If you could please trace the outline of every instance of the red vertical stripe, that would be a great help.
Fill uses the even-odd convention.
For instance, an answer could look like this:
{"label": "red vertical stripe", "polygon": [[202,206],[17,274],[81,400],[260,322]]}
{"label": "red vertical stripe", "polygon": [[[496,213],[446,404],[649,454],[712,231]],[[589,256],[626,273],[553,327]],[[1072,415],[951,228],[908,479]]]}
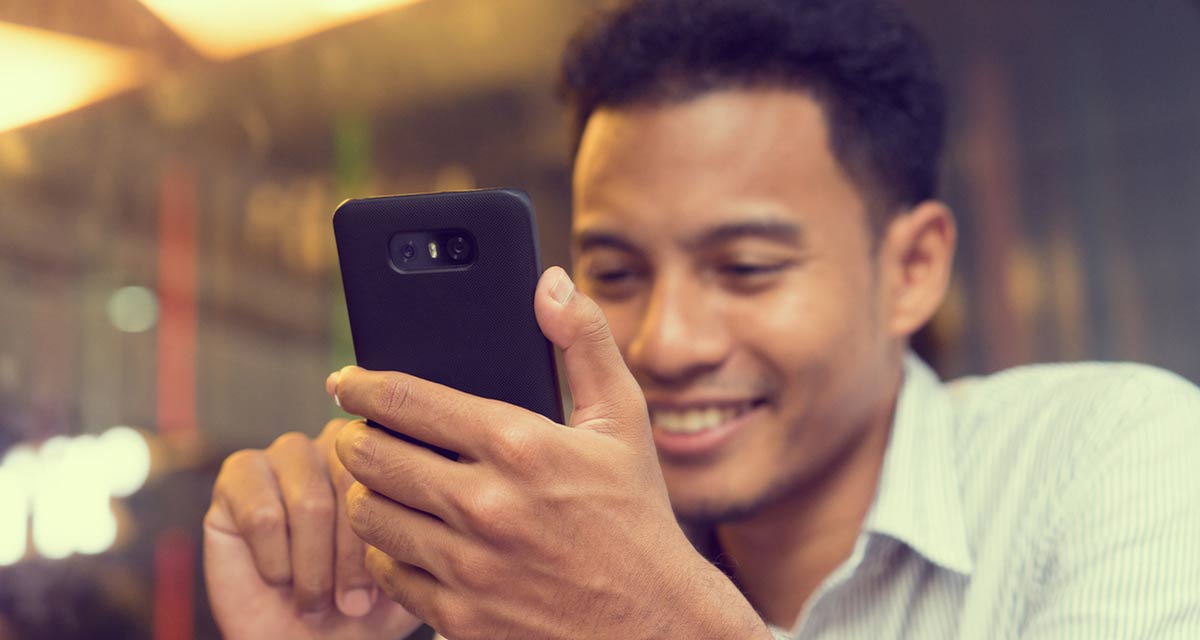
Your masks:
{"label": "red vertical stripe", "polygon": [[[197,291],[196,188],[194,172],[189,165],[176,161],[166,163],[161,176],[159,211],[158,288],[160,311],[157,336],[157,427],[163,437],[181,445],[194,441],[196,436],[196,297]],[[169,530],[159,537],[155,551],[154,640],[192,640],[194,623],[192,599],[194,582],[193,543],[187,534],[178,530]]]}
{"label": "red vertical stripe", "polygon": [[158,330],[157,369],[157,415],[158,429],[165,438],[181,443],[194,440],[195,432],[197,246],[196,236],[197,218],[195,175],[191,167],[177,161],[167,163],[161,177],[158,256],[158,291],[160,307]]}
{"label": "red vertical stripe", "polygon": [[159,536],[155,548],[154,624],[154,640],[193,640],[193,586],[195,578],[194,543],[188,534],[178,529],[171,529]]}

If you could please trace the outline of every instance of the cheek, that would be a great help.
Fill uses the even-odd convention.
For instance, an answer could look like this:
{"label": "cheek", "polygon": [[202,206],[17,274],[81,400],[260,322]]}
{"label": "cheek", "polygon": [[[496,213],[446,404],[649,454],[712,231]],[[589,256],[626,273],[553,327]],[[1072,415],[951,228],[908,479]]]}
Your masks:
{"label": "cheek", "polygon": [[743,344],[752,345],[753,350],[787,370],[808,364],[810,359],[846,348],[846,337],[861,320],[860,312],[849,298],[852,284],[842,277],[826,277],[815,271],[794,276],[790,281],[743,304],[730,304],[727,326],[734,327],[741,335]]}
{"label": "cheek", "polygon": [[624,358],[627,353],[627,348],[635,337],[641,318],[639,306],[629,301],[613,302],[593,297],[604,314],[615,341]]}

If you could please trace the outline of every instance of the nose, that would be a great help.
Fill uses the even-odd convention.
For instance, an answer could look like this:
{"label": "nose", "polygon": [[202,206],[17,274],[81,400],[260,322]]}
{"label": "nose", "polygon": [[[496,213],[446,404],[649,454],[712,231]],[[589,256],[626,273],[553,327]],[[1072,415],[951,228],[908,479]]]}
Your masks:
{"label": "nose", "polygon": [[626,361],[635,375],[655,384],[665,386],[681,386],[721,366],[731,349],[730,336],[718,309],[714,308],[704,289],[703,284],[685,276],[671,278],[661,277],[656,279],[639,324],[635,337],[626,350]]}

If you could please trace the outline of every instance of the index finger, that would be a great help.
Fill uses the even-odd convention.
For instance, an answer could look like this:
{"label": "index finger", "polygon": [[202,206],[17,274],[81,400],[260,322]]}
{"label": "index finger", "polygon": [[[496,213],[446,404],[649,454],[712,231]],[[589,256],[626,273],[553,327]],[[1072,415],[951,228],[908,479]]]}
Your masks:
{"label": "index finger", "polygon": [[486,449],[489,437],[496,432],[497,425],[515,420],[514,411],[545,418],[522,408],[468,394],[440,384],[400,372],[377,372],[352,366],[344,368],[336,374],[332,386],[343,409],[394,431],[477,460]]}

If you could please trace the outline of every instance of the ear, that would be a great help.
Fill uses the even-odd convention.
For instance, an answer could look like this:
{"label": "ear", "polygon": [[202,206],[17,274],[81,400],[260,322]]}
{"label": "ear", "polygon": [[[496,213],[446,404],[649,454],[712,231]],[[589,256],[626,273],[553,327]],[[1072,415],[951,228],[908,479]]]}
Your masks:
{"label": "ear", "polygon": [[957,234],[952,213],[946,205],[937,201],[925,201],[893,219],[886,228],[878,248],[879,265],[884,301],[885,321],[889,331],[894,337],[907,338],[927,323],[940,306],[947,291],[951,274]]}

